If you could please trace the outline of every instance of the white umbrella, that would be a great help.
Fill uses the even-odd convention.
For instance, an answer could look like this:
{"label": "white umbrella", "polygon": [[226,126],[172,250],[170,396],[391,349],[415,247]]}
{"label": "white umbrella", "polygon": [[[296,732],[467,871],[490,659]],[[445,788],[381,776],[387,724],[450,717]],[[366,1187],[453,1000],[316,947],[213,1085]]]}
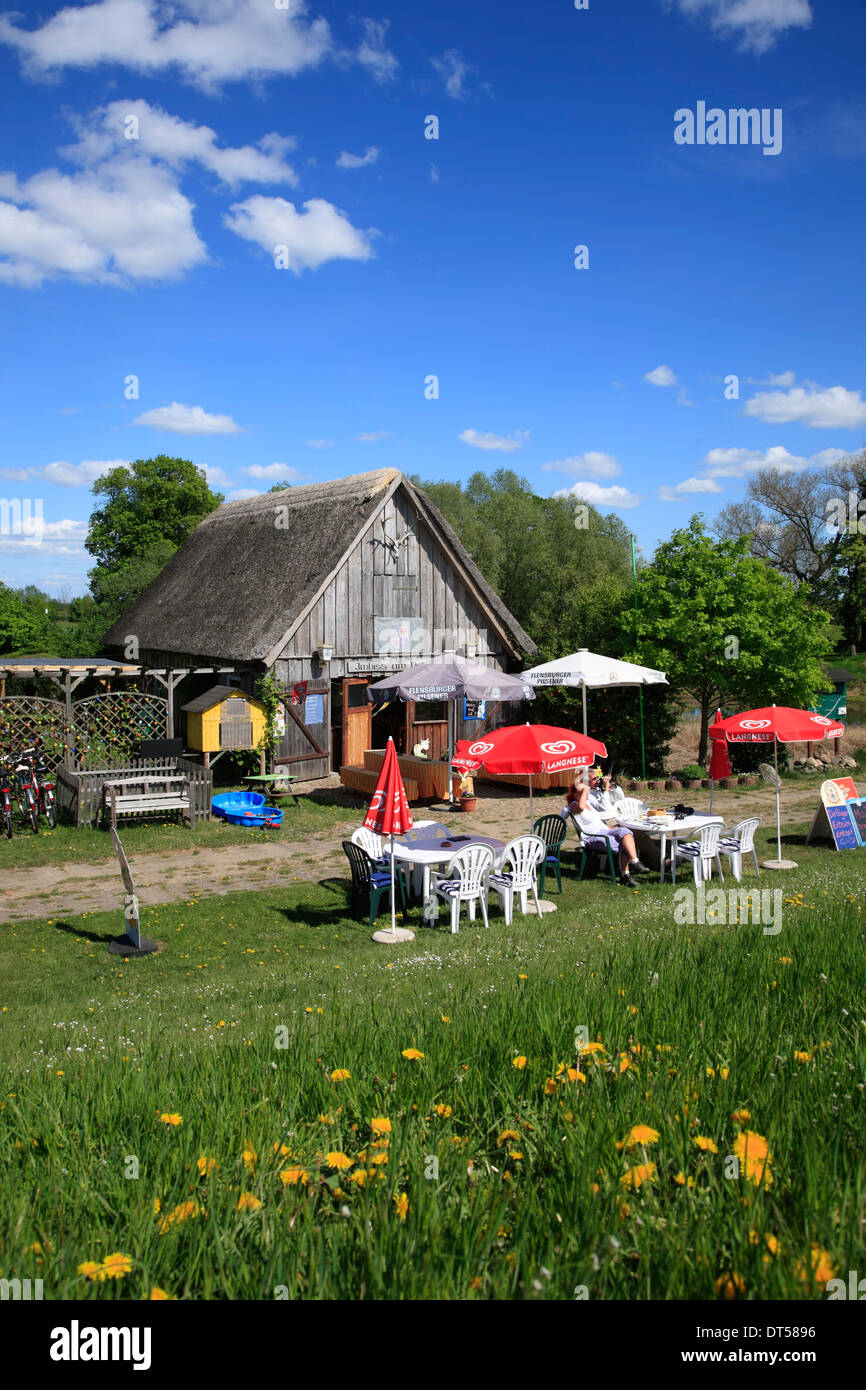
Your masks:
{"label": "white umbrella", "polygon": [[575,653],[537,666],[522,673],[522,678],[536,687],[553,686],[581,687],[583,699],[583,733],[587,734],[587,712],[586,689],[613,686],[638,686],[667,683],[665,672],[593,653],[586,649],[579,649]]}

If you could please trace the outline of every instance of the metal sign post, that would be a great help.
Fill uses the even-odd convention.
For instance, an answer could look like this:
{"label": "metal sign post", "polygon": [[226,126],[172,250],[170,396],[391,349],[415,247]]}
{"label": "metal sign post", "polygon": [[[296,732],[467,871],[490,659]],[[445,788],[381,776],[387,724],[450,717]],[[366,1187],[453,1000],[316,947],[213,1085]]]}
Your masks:
{"label": "metal sign post", "polygon": [[113,939],[108,946],[108,952],[126,957],[136,957],[150,954],[160,950],[158,943],[141,936],[139,916],[139,908],[133,879],[126,855],[115,827],[111,827],[111,834],[125,888],[124,915],[127,925],[126,934]]}

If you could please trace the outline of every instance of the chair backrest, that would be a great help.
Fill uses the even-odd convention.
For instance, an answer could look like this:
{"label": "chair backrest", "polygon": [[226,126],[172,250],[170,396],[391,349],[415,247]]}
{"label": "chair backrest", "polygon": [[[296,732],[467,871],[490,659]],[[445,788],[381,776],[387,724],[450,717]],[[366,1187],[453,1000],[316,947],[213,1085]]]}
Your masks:
{"label": "chair backrest", "polygon": [[698,839],[700,843],[700,857],[704,859],[714,856],[717,851],[718,841],[725,828],[719,823],[711,823],[700,827],[699,831],[692,837],[692,843]]}
{"label": "chair backrest", "polygon": [[460,878],[460,896],[479,894],[483,888],[494,859],[493,851],[489,846],[474,844],[454,854],[448,864],[445,874],[446,879]]}
{"label": "chair backrest", "polygon": [[432,820],[416,820],[413,824],[413,829],[405,833],[403,838],[410,841],[415,841],[419,839],[430,840],[438,840],[447,839],[450,833],[446,827],[440,823]]}
{"label": "chair backrest", "polygon": [[737,839],[742,853],[750,853],[753,849],[755,832],[762,822],[760,817],[753,817],[745,819],[737,824],[726,838]]}
{"label": "chair backrest", "polygon": [[349,860],[351,871],[353,892],[359,890],[369,891],[371,887],[371,876],[374,866],[370,855],[360,846],[349,840],[343,840],[342,847]]}
{"label": "chair backrest", "polygon": [[567,835],[567,825],[561,814],[543,816],[536,821],[533,826],[533,833],[543,840],[547,853],[559,848]]}
{"label": "chair backrest", "polygon": [[361,827],[352,832],[351,842],[364,850],[374,860],[381,858],[383,853],[382,846],[382,837],[367,827]]}
{"label": "chair backrest", "polygon": [[506,845],[501,860],[503,869],[508,862],[512,868],[512,884],[515,889],[519,889],[531,887],[537,868],[545,858],[548,849],[540,835],[527,834],[515,838]]}
{"label": "chair backrest", "polygon": [[646,804],[637,798],[625,797],[614,803],[614,813],[619,820],[631,820],[638,819],[647,809]]}

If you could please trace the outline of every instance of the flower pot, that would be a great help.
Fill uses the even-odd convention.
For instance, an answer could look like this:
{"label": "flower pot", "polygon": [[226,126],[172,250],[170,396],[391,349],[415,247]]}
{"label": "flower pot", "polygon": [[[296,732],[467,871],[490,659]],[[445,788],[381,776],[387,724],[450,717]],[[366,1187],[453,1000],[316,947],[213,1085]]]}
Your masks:
{"label": "flower pot", "polygon": [[644,779],[631,779],[628,784],[628,791],[642,791],[647,789],[647,781]]}
{"label": "flower pot", "polygon": [[720,779],[717,785],[724,790],[728,790],[737,785],[734,778],[726,777],[721,779]]}
{"label": "flower pot", "polygon": [[700,781],[701,788],[705,789],[709,789],[710,785],[710,778],[702,778]]}
{"label": "flower pot", "polygon": [[477,801],[477,797],[473,796],[474,797],[462,797],[460,800],[461,809],[465,812],[472,812],[476,809]]}
{"label": "flower pot", "polygon": [[658,779],[650,779],[647,783],[647,790],[656,791],[664,789],[664,782]]}
{"label": "flower pot", "polygon": [[700,779],[692,778],[694,779],[688,779],[685,784],[688,790],[697,790],[701,788],[702,784]]}
{"label": "flower pot", "polygon": [[748,788],[753,788],[759,785],[759,779],[753,775],[746,775],[742,780],[742,785]]}
{"label": "flower pot", "polygon": [[680,790],[683,785],[681,781],[675,778],[670,778],[665,780],[665,790]]}

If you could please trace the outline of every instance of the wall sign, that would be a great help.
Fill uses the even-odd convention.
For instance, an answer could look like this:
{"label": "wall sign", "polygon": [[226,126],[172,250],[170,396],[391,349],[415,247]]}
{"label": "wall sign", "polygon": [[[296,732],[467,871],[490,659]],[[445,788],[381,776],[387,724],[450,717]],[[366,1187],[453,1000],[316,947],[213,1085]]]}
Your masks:
{"label": "wall sign", "polygon": [[304,723],[308,725],[315,725],[324,723],[324,698],[322,694],[308,694],[305,701],[304,718]]}
{"label": "wall sign", "polygon": [[474,700],[464,698],[463,707],[463,716],[464,720],[484,720],[486,717],[486,700]]}
{"label": "wall sign", "polygon": [[866,846],[866,798],[858,797],[856,786],[851,777],[826,780],[821,787],[821,805],[815,813],[807,838],[807,843],[814,839],[832,839],[837,850],[856,849]]}

